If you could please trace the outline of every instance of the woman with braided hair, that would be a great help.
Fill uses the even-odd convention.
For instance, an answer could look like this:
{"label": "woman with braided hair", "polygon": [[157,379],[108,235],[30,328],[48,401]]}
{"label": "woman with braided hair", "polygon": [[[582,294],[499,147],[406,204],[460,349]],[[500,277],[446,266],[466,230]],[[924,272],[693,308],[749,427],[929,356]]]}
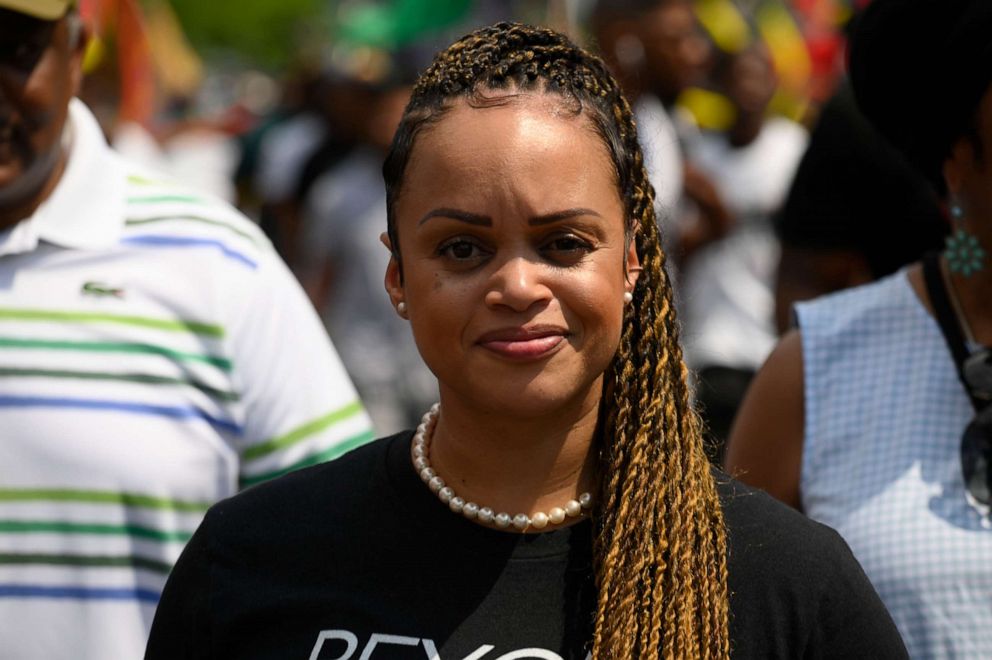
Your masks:
{"label": "woman with braided hair", "polygon": [[148,648],[148,658],[474,658],[551,658],[902,657],[905,653],[887,615],[845,546],[833,532],[710,470],[689,394],[653,203],[629,106],[601,61],[551,30],[502,23],[470,34],[438,55],[414,89],[384,168],[388,205],[386,289],[399,315],[410,323],[422,357],[438,378],[441,401],[417,428],[252,490],[214,507],[190,543],[165,589]]}

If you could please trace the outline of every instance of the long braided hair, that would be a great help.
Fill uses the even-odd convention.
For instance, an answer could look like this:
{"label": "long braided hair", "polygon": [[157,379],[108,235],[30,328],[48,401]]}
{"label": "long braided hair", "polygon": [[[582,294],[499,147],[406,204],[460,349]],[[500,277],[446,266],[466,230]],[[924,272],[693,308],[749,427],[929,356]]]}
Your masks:
{"label": "long braided hair", "polygon": [[602,61],[550,29],[503,23],[472,32],[439,54],[418,80],[383,168],[387,191],[388,231],[396,260],[400,263],[395,213],[404,173],[418,131],[441,118],[456,99],[484,104],[487,89],[556,94],[593,122],[610,152],[627,218],[626,233],[635,242],[642,270],[635,286],[633,304],[626,307],[621,343],[604,379],[597,434],[599,493],[595,510],[594,563],[598,597],[592,653],[595,658],[726,658],[729,653],[725,530],[715,486],[703,449],[699,421],[691,405],[670,286],[656,223],[653,189],[648,180],[630,106]]}

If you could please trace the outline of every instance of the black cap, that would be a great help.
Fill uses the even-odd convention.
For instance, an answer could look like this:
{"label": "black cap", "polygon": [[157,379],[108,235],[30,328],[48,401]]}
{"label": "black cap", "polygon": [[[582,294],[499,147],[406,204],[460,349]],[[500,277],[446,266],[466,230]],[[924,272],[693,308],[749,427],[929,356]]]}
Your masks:
{"label": "black cap", "polygon": [[850,41],[850,78],[859,107],[880,133],[905,154],[938,188],[942,187],[942,165],[956,140],[969,131],[977,106],[992,80],[992,0],[875,0],[858,20]]}

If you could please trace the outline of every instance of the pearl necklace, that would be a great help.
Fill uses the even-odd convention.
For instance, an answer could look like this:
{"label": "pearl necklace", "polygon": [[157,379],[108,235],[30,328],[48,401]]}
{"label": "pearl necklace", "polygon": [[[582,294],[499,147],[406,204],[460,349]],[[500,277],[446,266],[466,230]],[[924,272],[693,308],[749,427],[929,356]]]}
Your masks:
{"label": "pearl necklace", "polygon": [[413,437],[412,448],[413,463],[420,477],[445,505],[453,512],[485,524],[492,524],[501,529],[506,529],[512,525],[518,530],[523,531],[530,527],[543,530],[549,523],[559,524],[569,517],[575,518],[592,508],[592,495],[588,492],[584,492],[576,499],[569,500],[563,507],[554,507],[548,513],[540,512],[530,515],[522,513],[513,516],[504,512],[496,513],[490,507],[481,507],[477,504],[459,497],[432,468],[429,459],[429,446],[436,424],[440,405],[435,403],[424,416]]}

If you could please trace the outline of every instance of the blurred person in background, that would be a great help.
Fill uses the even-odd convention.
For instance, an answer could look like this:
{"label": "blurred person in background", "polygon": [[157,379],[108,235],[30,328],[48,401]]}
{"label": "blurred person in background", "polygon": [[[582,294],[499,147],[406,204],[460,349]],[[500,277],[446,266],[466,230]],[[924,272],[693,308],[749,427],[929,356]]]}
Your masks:
{"label": "blurred person in background", "polygon": [[288,191],[304,162],[325,137],[325,128],[314,101],[321,82],[321,72],[311,65],[293,63],[281,76],[276,85],[276,101],[262,113],[257,122],[238,137],[240,158],[234,173],[234,178],[238,193],[238,207],[252,217],[257,217],[260,226],[273,242],[280,254],[285,255],[280,238],[272,228],[269,207],[289,197]]}
{"label": "blurred person in background", "polygon": [[772,216],[781,206],[808,140],[805,128],[787,118],[768,116],[767,109],[776,88],[776,77],[764,43],[755,36],[751,44],[736,53],[718,53],[712,75],[714,87],[730,101],[733,120],[725,130],[705,130],[689,144],[688,160],[713,183],[731,218],[726,234],[702,246],[685,265],[681,279],[686,331],[686,361],[697,373],[696,392],[716,455],[727,437],[731,423],[749,383],[775,343],[773,286],[779,246],[772,227]]}
{"label": "blurred person in background", "polygon": [[992,5],[985,0],[874,0],[855,27],[850,50],[850,78],[859,107],[875,128],[906,155],[946,201],[954,228],[942,254],[930,253],[922,261],[879,281],[797,306],[798,328],[786,335],[756,378],[732,432],[727,457],[727,469],[840,532],[851,545],[893,617],[913,658],[992,658],[992,315],[992,66]]}
{"label": "blurred person in background", "polygon": [[348,155],[359,141],[360,109],[367,107],[362,88],[352,79],[338,75],[335,71],[325,70],[318,73],[310,73],[306,80],[298,84],[300,97],[295,104],[281,107],[276,118],[266,121],[261,130],[256,151],[246,155],[252,158],[251,168],[246,162],[239,169],[240,176],[251,178],[247,186],[258,200],[260,225],[292,268],[297,272],[304,199],[313,179]]}
{"label": "blurred person in background", "polygon": [[74,96],[81,84],[81,62],[90,32],[71,0],[0,0],[0,583],[0,656],[7,658],[139,658],[162,587],[174,561],[209,506],[246,486],[338,455],[371,438],[370,421],[304,293],[256,227],[225,204],[138,168],[110,150],[92,113]]}
{"label": "blurred person in background", "polygon": [[849,84],[845,81],[822,108],[782,210],[775,216],[775,229],[782,246],[775,279],[775,324],[780,336],[793,327],[793,304],[845,288],[860,285],[887,276],[942,245],[948,226],[934,189],[871,125],[859,111]]}
{"label": "blurred person in background", "polygon": [[410,95],[412,76],[403,74],[395,57],[385,80],[364,85],[351,104],[357,144],[344,158],[322,173],[318,172],[305,190],[297,272],[322,317],[371,416],[376,429],[389,434],[415,424],[424,409],[438,398],[434,378],[421,360],[407,323],[397,316],[382,288],[382,277],[390,258],[380,239],[386,220],[386,194],[382,184],[382,166],[394,132]]}
{"label": "blurred person in background", "polygon": [[658,217],[663,224],[668,224],[682,195],[683,158],[676,128],[660,100],[651,93],[646,66],[646,53],[638,20],[643,2],[636,0],[617,2],[597,1],[591,19],[591,27],[596,47],[624,89],[633,106],[639,129],[639,134],[652,184],[655,188]]}
{"label": "blurred person in background", "polygon": [[685,144],[696,137],[698,130],[692,118],[675,104],[681,93],[691,86],[704,82],[711,54],[711,47],[696,16],[691,0],[620,0],[597,2],[592,15],[591,24],[597,47],[631,98],[650,179],[657,192],[658,216],[666,246],[675,258],[675,264],[686,260],[702,245],[724,234],[729,223],[729,216],[711,181],[685,159]]}

